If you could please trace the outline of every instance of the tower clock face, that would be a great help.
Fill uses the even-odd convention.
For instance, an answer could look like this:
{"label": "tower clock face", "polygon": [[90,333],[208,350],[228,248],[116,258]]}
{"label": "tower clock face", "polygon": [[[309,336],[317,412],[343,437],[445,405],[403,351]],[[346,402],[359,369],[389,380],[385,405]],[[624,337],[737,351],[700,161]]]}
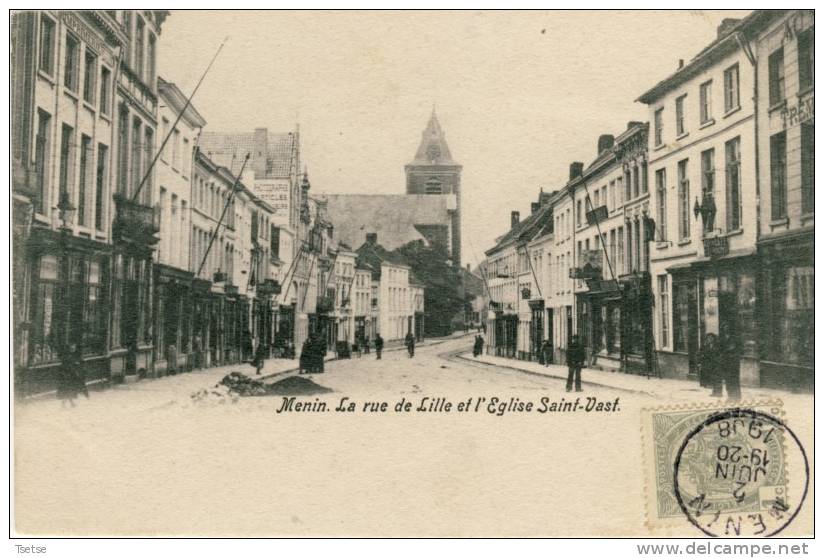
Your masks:
{"label": "tower clock face", "polygon": [[441,155],[441,151],[438,146],[433,144],[427,148],[427,155],[430,161],[434,161],[438,159]]}

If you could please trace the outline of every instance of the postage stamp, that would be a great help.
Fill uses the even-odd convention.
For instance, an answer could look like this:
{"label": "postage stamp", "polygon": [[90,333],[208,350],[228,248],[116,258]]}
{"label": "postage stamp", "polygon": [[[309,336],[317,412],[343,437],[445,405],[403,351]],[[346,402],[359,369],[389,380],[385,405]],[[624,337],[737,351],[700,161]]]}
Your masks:
{"label": "postage stamp", "polygon": [[662,534],[680,532],[687,523],[707,536],[735,537],[774,536],[791,523],[805,501],[809,482],[809,466],[804,448],[783,419],[782,403],[778,400],[740,404],[732,408],[721,405],[656,408],[642,413],[647,523],[650,528],[662,530]]}

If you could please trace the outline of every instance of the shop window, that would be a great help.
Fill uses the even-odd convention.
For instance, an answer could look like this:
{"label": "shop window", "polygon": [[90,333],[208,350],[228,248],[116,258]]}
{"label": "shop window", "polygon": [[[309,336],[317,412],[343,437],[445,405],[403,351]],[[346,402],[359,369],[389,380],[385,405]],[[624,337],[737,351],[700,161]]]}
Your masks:
{"label": "shop window", "polygon": [[690,315],[691,298],[695,297],[694,286],[691,282],[673,282],[673,350],[679,352],[688,352],[688,340],[690,319],[695,317]]}
{"label": "shop window", "polygon": [[768,355],[769,360],[811,367],[814,363],[814,267],[809,266],[778,267],[773,271],[771,285],[772,302],[768,321],[771,331],[767,341],[770,345]]}
{"label": "shop window", "polygon": [[83,311],[83,336],[82,345],[84,354],[101,354],[105,349],[106,328],[105,295],[105,290],[107,271],[105,260],[94,260],[89,262],[86,270],[84,306]]}
{"label": "shop window", "polygon": [[660,348],[666,348],[669,344],[669,299],[668,278],[665,274],[658,277],[659,298]]}
{"label": "shop window", "polygon": [[52,255],[45,255],[40,258],[34,275],[36,279],[33,282],[31,290],[31,311],[30,320],[31,324],[29,348],[29,364],[33,366],[59,361],[58,350],[59,337],[57,329],[59,265],[57,257]]}

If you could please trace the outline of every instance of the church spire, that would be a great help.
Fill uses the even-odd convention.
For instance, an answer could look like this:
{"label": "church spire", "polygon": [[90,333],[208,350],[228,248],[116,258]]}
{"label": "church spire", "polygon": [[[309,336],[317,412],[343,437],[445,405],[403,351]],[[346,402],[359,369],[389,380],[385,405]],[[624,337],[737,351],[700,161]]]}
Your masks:
{"label": "church spire", "polygon": [[421,140],[414,159],[410,164],[417,165],[455,165],[459,164],[453,160],[445,138],[445,134],[440,124],[437,116],[435,103],[433,102],[432,112],[427,125],[422,134]]}

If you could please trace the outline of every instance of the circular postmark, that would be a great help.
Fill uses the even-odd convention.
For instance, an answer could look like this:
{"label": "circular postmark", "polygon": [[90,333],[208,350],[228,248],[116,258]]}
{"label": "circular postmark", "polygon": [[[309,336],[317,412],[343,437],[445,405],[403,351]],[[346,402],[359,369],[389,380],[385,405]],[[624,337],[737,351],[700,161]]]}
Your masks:
{"label": "circular postmark", "polygon": [[[797,436],[779,419],[766,413],[749,409],[735,408],[712,414],[688,433],[676,454],[674,465],[674,493],[681,510],[692,524],[710,537],[769,537],[777,534],[793,521],[800,510],[807,495],[809,479],[809,466],[806,454]],[[792,465],[792,476],[788,470],[788,464]]]}

